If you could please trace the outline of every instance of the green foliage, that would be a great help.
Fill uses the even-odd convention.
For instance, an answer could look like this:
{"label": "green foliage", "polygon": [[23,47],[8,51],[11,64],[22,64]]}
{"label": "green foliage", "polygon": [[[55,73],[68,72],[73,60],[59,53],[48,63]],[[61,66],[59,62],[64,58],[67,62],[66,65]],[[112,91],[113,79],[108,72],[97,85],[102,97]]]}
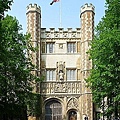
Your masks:
{"label": "green foliage", "polygon": [[37,78],[31,74],[32,69],[33,71],[34,66],[31,61],[31,58],[27,56],[26,52],[30,50],[33,51],[34,49],[31,45],[29,40],[30,36],[28,35],[24,35],[19,31],[22,29],[17,19],[12,17],[12,16],[7,15],[3,20],[1,20],[1,28],[0,52],[0,113],[4,114],[5,116],[8,115],[8,116],[12,114],[14,116],[22,114],[20,113],[15,109],[21,110],[21,108],[23,108],[22,111],[26,111],[26,107],[30,98],[32,90],[32,85],[33,81],[37,80],[39,83],[39,78]]}
{"label": "green foliage", "polygon": [[0,0],[0,21],[2,17],[3,19],[4,12],[8,10],[8,8],[9,10],[11,5],[13,1],[14,0]]}
{"label": "green foliage", "polygon": [[[106,108],[107,109],[103,112],[108,116],[110,116],[114,114],[116,116],[118,116],[118,112],[120,111],[120,68],[120,11],[119,13],[120,7],[120,0],[107,0],[106,3],[106,8],[105,15],[96,28],[96,34],[94,39],[91,44],[91,48],[89,52],[90,54],[90,58],[92,59],[93,63],[93,68],[92,68],[90,77],[87,80],[88,83],[92,90],[93,94],[93,99],[95,103],[99,104],[99,107],[104,108]],[[105,103],[104,105],[103,103],[103,99],[104,101],[106,97],[107,101],[107,108]]]}
{"label": "green foliage", "polygon": [[0,0],[0,119],[2,120],[6,120],[11,119],[11,120],[15,119],[26,120],[27,118],[27,106],[32,106],[35,108],[34,111],[32,109],[28,109],[30,110],[38,116],[40,116],[40,112],[38,115],[37,111],[40,103],[40,99],[39,95],[35,94],[32,93],[33,87],[32,83],[36,82],[38,83],[42,80],[40,78],[31,74],[31,71],[36,68],[35,67],[32,63],[32,58],[30,55],[28,58],[28,51],[36,52],[36,48],[32,47],[30,39],[30,35],[24,35],[20,32],[22,28],[17,19],[13,17],[8,15],[4,18],[4,12],[10,9],[11,3],[12,5],[13,0]]}
{"label": "green foliage", "polygon": [[30,99],[28,101],[28,115],[38,117],[40,117],[41,113],[42,110],[40,109],[42,108],[41,105],[41,95],[39,94],[33,93],[30,95]]}

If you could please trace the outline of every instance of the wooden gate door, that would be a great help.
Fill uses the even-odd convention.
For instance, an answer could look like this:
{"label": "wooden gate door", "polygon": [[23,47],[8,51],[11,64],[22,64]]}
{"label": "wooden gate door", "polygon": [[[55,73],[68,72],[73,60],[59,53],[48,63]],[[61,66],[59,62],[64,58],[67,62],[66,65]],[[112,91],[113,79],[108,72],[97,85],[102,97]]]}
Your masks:
{"label": "wooden gate door", "polygon": [[61,103],[55,100],[52,100],[48,102],[45,107],[45,120],[62,120],[62,108]]}
{"label": "wooden gate door", "polygon": [[77,113],[75,111],[71,111],[69,112],[69,116],[68,120],[77,120]]}

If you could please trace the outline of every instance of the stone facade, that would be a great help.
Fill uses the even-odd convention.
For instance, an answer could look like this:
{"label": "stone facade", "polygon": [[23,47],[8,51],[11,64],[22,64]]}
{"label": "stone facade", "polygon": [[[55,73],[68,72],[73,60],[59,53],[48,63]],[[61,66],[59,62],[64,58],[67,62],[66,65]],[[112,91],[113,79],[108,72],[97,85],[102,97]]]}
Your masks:
{"label": "stone facade", "polygon": [[27,8],[27,30],[31,35],[31,41],[33,46],[38,47],[38,51],[35,53],[30,53],[33,57],[33,62],[37,68],[32,72],[38,76],[45,76],[45,80],[41,84],[37,84],[34,91],[40,93],[42,97],[43,104],[42,105],[42,111],[41,120],[84,120],[86,116],[89,120],[93,120],[93,107],[91,90],[88,88],[86,86],[85,78],[87,78],[89,74],[89,70],[92,68],[92,64],[87,53],[90,47],[90,42],[93,38],[94,32],[94,6],[91,4],[86,4],[81,7],[81,11],[80,15],[81,21],[81,28],[76,28],[76,31],[69,27],[66,31],[62,28],[58,28],[56,31],[55,28],[51,28],[47,31],[46,28],[41,28],[41,8],[35,4],[34,5],[30,4]]}

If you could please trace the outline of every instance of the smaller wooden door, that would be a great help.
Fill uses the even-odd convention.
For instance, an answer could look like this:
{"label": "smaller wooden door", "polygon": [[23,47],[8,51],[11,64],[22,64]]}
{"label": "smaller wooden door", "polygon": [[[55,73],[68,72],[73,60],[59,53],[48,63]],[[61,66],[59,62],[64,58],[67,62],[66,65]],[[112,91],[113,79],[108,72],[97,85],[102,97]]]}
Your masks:
{"label": "smaller wooden door", "polygon": [[76,116],[72,116],[71,115],[70,120],[76,120],[75,117]]}
{"label": "smaller wooden door", "polygon": [[67,120],[77,120],[77,113],[74,111],[70,111],[69,114],[69,118],[68,116],[69,119]]}

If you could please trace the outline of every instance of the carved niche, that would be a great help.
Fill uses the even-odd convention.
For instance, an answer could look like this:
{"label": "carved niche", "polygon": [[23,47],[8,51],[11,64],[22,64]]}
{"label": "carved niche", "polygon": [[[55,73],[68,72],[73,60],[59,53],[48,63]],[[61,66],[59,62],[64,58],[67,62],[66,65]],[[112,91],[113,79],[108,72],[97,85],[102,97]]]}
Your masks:
{"label": "carved niche", "polygon": [[56,64],[57,67],[57,71],[56,69],[57,75],[57,77],[58,81],[63,82],[65,77],[65,62],[61,61],[57,62],[57,66]]}

